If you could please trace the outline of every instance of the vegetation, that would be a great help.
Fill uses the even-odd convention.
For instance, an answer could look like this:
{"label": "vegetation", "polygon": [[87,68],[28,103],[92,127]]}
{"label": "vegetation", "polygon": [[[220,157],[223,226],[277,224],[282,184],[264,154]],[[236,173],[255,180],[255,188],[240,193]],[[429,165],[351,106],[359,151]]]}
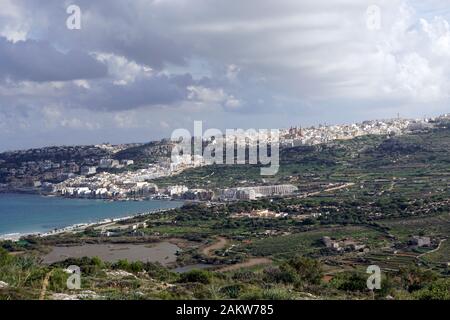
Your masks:
{"label": "vegetation", "polygon": [[[53,299],[55,294],[78,295],[77,291],[68,290],[64,284],[69,275],[63,270],[72,265],[80,266],[82,274],[82,291],[90,290],[100,299],[389,299],[450,299],[449,265],[450,257],[450,221],[448,175],[450,152],[450,128],[442,128],[399,137],[368,136],[319,146],[282,149],[280,172],[275,177],[263,180],[257,167],[241,166],[213,166],[189,170],[177,176],[157,181],[158,186],[180,183],[193,187],[216,189],[233,186],[280,183],[293,183],[299,188],[299,194],[289,197],[225,203],[192,203],[171,211],[135,218],[112,226],[113,236],[107,237],[94,228],[77,234],[66,234],[43,238],[30,237],[19,242],[0,242],[0,280],[8,284],[0,290],[0,299],[39,299],[44,281],[49,279],[45,298]],[[155,263],[122,260],[109,263],[94,257],[71,259],[50,265],[43,265],[39,259],[55,245],[74,245],[82,243],[153,243],[162,240],[176,242],[182,248],[175,263],[165,266]],[[165,153],[164,145],[141,145],[119,153],[116,157],[133,158],[130,152],[138,154],[144,164],[151,156]],[[366,288],[368,265],[378,265],[382,270],[382,289],[372,292]],[[238,218],[233,214],[263,209],[288,214],[282,218]],[[430,237],[430,246],[415,246],[411,240],[415,236]],[[324,236],[338,244],[343,243],[339,249],[324,245]],[[126,226],[146,221],[146,225],[134,232]],[[330,186],[352,183],[349,187],[338,190],[326,191]],[[194,266],[181,273],[174,272],[174,268]],[[197,265],[210,267],[206,270],[196,270]]]}

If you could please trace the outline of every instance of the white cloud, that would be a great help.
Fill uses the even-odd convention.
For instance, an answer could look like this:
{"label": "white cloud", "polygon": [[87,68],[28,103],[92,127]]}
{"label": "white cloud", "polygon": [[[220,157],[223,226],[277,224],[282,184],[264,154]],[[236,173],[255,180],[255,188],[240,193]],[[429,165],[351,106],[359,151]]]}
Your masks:
{"label": "white cloud", "polygon": [[187,88],[189,92],[188,97],[189,100],[202,104],[211,105],[220,105],[226,108],[232,109],[236,109],[242,106],[242,102],[236,98],[232,95],[225,92],[223,88],[214,89],[198,86],[190,86]]}
{"label": "white cloud", "polygon": [[[260,115],[260,123],[284,123],[289,126],[315,112],[315,119],[332,122],[336,114],[348,119],[365,114],[374,117],[392,116],[397,113],[396,109],[409,108],[411,114],[416,116],[444,110],[450,101],[450,26],[446,8],[440,1],[396,0],[321,0],[310,1],[236,0],[217,2],[207,0],[136,1],[120,0],[104,2],[78,1],[83,10],[83,29],[76,34],[58,26],[65,16],[64,4],[3,0],[0,15],[0,34],[12,41],[36,37],[65,52],[71,49],[94,55],[108,66],[108,77],[61,81],[44,83],[6,79],[0,85],[0,128],[15,131],[9,123],[13,118],[21,126],[45,130],[44,122],[56,131],[60,128],[89,128],[97,132],[130,135],[129,141],[135,140],[127,130],[147,130],[150,121],[160,132],[194,118],[213,119],[218,128],[221,121],[231,123],[243,121],[245,114]],[[381,8],[381,29],[377,31],[366,29],[366,9],[373,3]]]}
{"label": "white cloud", "polygon": [[138,114],[133,110],[131,111],[127,111],[116,113],[113,116],[114,121],[116,126],[119,128],[132,128],[137,126],[140,115]]}
{"label": "white cloud", "polygon": [[430,41],[431,47],[432,52],[438,55],[445,56],[450,56],[450,29],[448,21],[442,17],[436,16],[432,21],[428,21],[425,19],[420,19],[423,31],[428,35]]}
{"label": "white cloud", "polygon": [[85,80],[74,80],[74,84],[82,88],[86,89],[90,89],[91,87],[89,83],[89,81]]}
{"label": "white cloud", "polygon": [[25,20],[25,15],[21,6],[13,0],[2,0],[0,4],[1,9],[0,14],[0,35],[7,38],[10,41],[14,42],[26,40],[30,27],[26,19]]}
{"label": "white cloud", "polygon": [[144,65],[140,65],[133,61],[128,60],[126,57],[112,54],[104,53],[97,53],[96,55],[98,60],[107,64],[109,73],[114,79],[114,83],[118,85],[126,85],[131,83],[135,81],[139,77],[150,77],[152,74],[152,69],[149,67]]}
{"label": "white cloud", "polygon": [[236,109],[242,106],[242,102],[241,101],[237,99],[232,96],[230,96],[225,102],[225,106],[228,108],[232,109]]}
{"label": "white cloud", "polygon": [[239,74],[241,70],[240,69],[237,65],[233,64],[231,64],[227,66],[227,70],[226,75],[227,79],[231,81],[235,81]]}
{"label": "white cloud", "polygon": [[205,103],[220,103],[226,100],[227,96],[227,95],[222,88],[218,89],[212,89],[200,86],[190,86],[187,88],[189,93],[188,95],[188,99],[191,100],[200,102]]}

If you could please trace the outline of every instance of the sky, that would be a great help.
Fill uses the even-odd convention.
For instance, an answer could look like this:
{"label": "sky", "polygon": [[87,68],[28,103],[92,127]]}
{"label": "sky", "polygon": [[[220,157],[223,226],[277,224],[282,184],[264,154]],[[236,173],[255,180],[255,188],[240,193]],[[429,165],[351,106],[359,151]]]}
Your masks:
{"label": "sky", "polygon": [[[205,129],[250,128],[282,128],[323,124],[335,124],[400,116],[407,118],[420,118],[449,112],[450,74],[450,0],[321,0],[309,1],[287,0],[48,0],[0,0],[0,151],[55,145],[143,142],[170,136],[173,130],[183,128],[193,131],[194,121],[201,120]],[[67,23],[74,16],[66,9],[73,4],[81,8],[80,29],[68,28]]]}

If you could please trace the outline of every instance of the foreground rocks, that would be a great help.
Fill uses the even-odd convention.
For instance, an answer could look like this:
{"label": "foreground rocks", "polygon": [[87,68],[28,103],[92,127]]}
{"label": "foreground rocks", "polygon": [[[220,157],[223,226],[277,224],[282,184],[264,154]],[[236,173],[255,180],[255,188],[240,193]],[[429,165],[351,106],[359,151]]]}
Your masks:
{"label": "foreground rocks", "polygon": [[103,298],[95,293],[96,292],[90,291],[83,291],[78,294],[73,295],[61,293],[56,293],[52,294],[51,299],[52,300],[96,300],[101,299]]}

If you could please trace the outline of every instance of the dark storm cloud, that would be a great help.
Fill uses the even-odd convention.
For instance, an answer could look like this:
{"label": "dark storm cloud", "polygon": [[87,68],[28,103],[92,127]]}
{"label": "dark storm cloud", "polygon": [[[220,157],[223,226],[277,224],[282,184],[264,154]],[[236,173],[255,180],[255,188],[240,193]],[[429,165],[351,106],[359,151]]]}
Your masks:
{"label": "dark storm cloud", "polygon": [[[10,41],[0,38],[0,133],[9,132],[12,138],[25,131],[20,141],[33,140],[37,130],[49,130],[63,142],[68,127],[77,128],[84,136],[87,129],[107,140],[111,131],[130,141],[135,141],[130,128],[143,128],[144,132],[151,125],[158,133],[161,128],[178,127],[195,118],[207,121],[213,119],[219,128],[225,125],[246,127],[256,122],[269,128],[274,125],[289,126],[304,118],[320,122],[350,121],[367,115],[371,117],[389,117],[399,105],[415,116],[444,109],[448,105],[450,88],[450,16],[441,10],[436,11],[436,19],[415,11],[413,4],[419,0],[320,0],[310,1],[288,0],[221,0],[49,0],[43,1],[21,0],[0,0],[0,34]],[[382,9],[382,27],[379,31],[367,29],[366,9],[374,3]],[[80,5],[82,13],[81,30],[69,30],[66,26],[68,4]],[[423,6],[429,10],[439,5],[439,0],[430,0]]]}
{"label": "dark storm cloud", "polygon": [[90,79],[103,77],[107,75],[107,67],[86,53],[81,51],[72,50],[66,53],[59,52],[47,42],[31,40],[21,41],[15,43],[8,41],[5,37],[0,37],[0,77],[16,80],[27,80],[39,82],[54,81],[66,81],[80,79]]}
{"label": "dark storm cloud", "polygon": [[102,83],[96,87],[88,90],[82,90],[82,93],[74,97],[78,104],[92,109],[106,111],[114,111],[132,109],[145,106],[168,105],[184,100],[187,96],[187,87],[196,83],[190,75],[168,76],[163,74],[147,78],[139,79],[130,84],[124,85],[118,85],[110,82]]}
{"label": "dark storm cloud", "polygon": [[87,109],[96,112],[107,112],[111,113],[135,109],[143,107],[153,107],[173,105],[186,100],[189,94],[188,87],[199,85],[200,81],[194,80],[190,74],[176,75],[158,74],[136,80],[126,84],[116,84],[107,79],[90,81],[88,88],[69,82],[61,86],[56,86],[49,88],[38,85],[30,85],[26,91],[12,83],[5,83],[4,93],[8,90],[9,94],[3,95],[0,89],[0,116],[12,112],[20,113],[21,107],[28,105],[34,108],[41,108],[50,105],[56,105],[68,108]]}
{"label": "dark storm cloud", "polygon": [[167,6],[157,1],[113,0],[104,1],[78,0],[72,2],[80,7],[82,14],[81,29],[76,31],[66,29],[66,20],[68,16],[66,9],[69,3],[58,0],[48,0],[43,2],[26,1],[28,11],[33,11],[32,23],[41,23],[45,21],[50,27],[45,32],[45,37],[51,42],[65,48],[79,48],[88,52],[106,52],[125,57],[140,64],[149,66],[154,69],[162,70],[166,64],[185,65],[191,52],[190,44],[186,43],[179,35],[169,34],[169,30],[174,28],[168,25],[168,18],[165,13],[160,11]]}

